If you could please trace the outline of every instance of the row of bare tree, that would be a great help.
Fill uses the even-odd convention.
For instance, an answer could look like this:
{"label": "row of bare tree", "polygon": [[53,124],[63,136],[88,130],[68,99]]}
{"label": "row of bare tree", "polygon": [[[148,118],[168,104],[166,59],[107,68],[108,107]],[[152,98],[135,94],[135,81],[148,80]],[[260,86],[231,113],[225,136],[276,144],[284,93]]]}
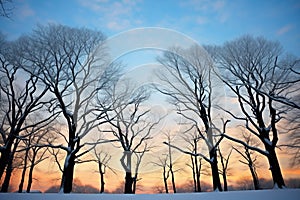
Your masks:
{"label": "row of bare tree", "polygon": [[[21,37],[17,41],[7,42],[1,34],[1,142],[0,173],[1,177],[6,174],[1,188],[1,192],[7,192],[17,153],[22,152],[26,155],[21,162],[23,170],[19,191],[22,191],[25,174],[31,160],[29,181],[32,182],[32,173],[34,166],[46,158],[45,155],[52,155],[62,173],[60,192],[71,193],[72,187],[75,163],[90,162],[96,159],[86,161],[82,158],[99,144],[106,143],[113,143],[124,151],[121,163],[126,173],[125,184],[125,193],[131,193],[135,192],[139,164],[133,169],[131,162],[133,154],[140,162],[145,152],[149,150],[147,142],[151,137],[151,132],[161,119],[152,119],[150,109],[142,109],[141,105],[149,98],[150,94],[146,88],[140,88],[133,91],[127,80],[118,80],[121,74],[121,68],[119,64],[111,63],[106,49],[105,38],[102,33],[85,29],[77,29],[59,25],[50,24],[46,26],[38,26],[31,35]],[[105,162],[97,152],[100,174],[104,175]],[[96,141],[86,137],[92,133],[99,135],[105,133],[105,138],[98,137]],[[61,162],[59,157],[63,152],[65,156],[64,162]],[[28,183],[27,191],[30,191],[31,183]]]}
{"label": "row of bare tree", "polygon": [[[276,152],[280,134],[289,133],[293,138],[288,145],[280,146],[296,147],[295,151],[299,152],[297,143],[299,138],[299,125],[298,121],[299,105],[299,74],[300,64],[296,57],[289,55],[283,55],[280,44],[261,37],[254,37],[247,35],[220,46],[205,46],[205,50],[197,46],[186,50],[173,49],[158,60],[169,73],[160,73],[159,77],[165,87],[157,89],[162,93],[170,97],[170,101],[176,107],[177,113],[185,119],[185,133],[194,132],[189,141],[191,148],[186,149],[180,146],[165,142],[169,146],[191,156],[194,180],[196,191],[200,191],[199,181],[201,165],[197,166],[197,157],[201,157],[210,164],[214,190],[222,190],[219,173],[223,176],[224,190],[227,190],[226,172],[231,152],[225,157],[223,156],[220,143],[225,138],[237,144],[244,146],[245,153],[238,149],[234,148],[246,161],[241,161],[249,166],[254,181],[255,189],[260,188],[254,164],[255,158],[251,158],[252,150],[267,158],[275,187],[284,188],[285,184]],[[231,128],[229,132],[227,126],[231,122],[235,123],[234,127],[241,126],[246,129],[247,134]],[[207,153],[199,152],[197,145],[201,140],[206,145]],[[299,157],[297,152],[295,159],[295,163],[299,164]],[[227,99],[223,96],[217,96],[225,90]],[[220,114],[220,110],[227,114]],[[221,164],[218,166],[218,158]]]}
{"label": "row of bare tree", "polygon": [[[111,156],[108,152],[97,151],[96,147],[109,143],[123,151],[120,161],[125,173],[124,193],[135,193],[142,160],[146,153],[152,150],[153,131],[161,121],[162,117],[157,117],[145,104],[151,96],[150,88],[144,86],[134,90],[130,81],[120,79],[123,68],[120,63],[112,62],[109,57],[104,35],[100,32],[53,24],[38,26],[30,35],[21,37],[15,41],[8,41],[0,34],[0,59],[1,63],[0,74],[1,79],[0,86],[0,134],[0,166],[1,192],[7,192],[14,168],[20,168],[22,172],[19,188],[19,193],[23,190],[26,173],[29,168],[27,191],[29,193],[32,184],[34,167],[44,160],[50,158],[54,159],[62,173],[60,191],[69,194],[72,190],[75,164],[94,161],[98,164],[101,181],[100,193],[104,191],[104,179],[105,169],[109,167]],[[201,192],[200,179],[202,163],[207,162],[210,166],[214,190],[227,190],[227,182],[226,175],[231,151],[225,156],[221,147],[222,141],[230,140],[244,147],[245,153],[237,145],[233,148],[245,159],[244,163],[248,165],[257,190],[259,186],[255,168],[255,159],[252,155],[254,151],[267,158],[275,186],[283,189],[285,185],[276,153],[279,134],[286,132],[294,137],[289,143],[280,145],[284,148],[292,148],[296,153],[295,164],[299,163],[298,129],[299,97],[297,93],[299,81],[299,60],[291,56],[282,57],[280,44],[259,37],[245,36],[221,46],[206,46],[205,49],[195,46],[188,49],[172,48],[157,60],[165,67],[156,74],[161,81],[161,86],[153,86],[156,90],[169,97],[169,101],[174,107],[181,120],[179,133],[187,145],[179,145],[168,136],[165,144],[168,148],[168,153],[163,155],[156,164],[163,167],[163,178],[166,192],[168,192],[167,179],[171,173],[173,192],[176,192],[172,154],[172,150],[178,150],[190,156],[195,191]],[[233,128],[238,126],[244,127],[247,133]],[[86,157],[90,152],[94,152],[95,158]],[[219,174],[222,175],[224,185],[222,188]],[[60,155],[64,155],[64,161],[60,160]],[[227,99],[223,94],[225,90]]]}

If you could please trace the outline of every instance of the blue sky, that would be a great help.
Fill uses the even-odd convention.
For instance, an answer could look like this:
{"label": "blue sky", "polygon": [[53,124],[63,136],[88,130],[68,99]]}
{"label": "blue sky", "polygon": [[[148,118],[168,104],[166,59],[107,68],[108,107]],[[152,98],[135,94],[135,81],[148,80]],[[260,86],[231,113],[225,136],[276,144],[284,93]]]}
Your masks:
{"label": "blue sky", "polygon": [[9,39],[14,39],[23,34],[29,33],[33,29],[37,23],[44,24],[49,22],[53,22],[75,27],[85,27],[102,31],[109,37],[121,32],[134,28],[143,27],[161,27],[173,29],[183,33],[195,39],[201,44],[221,44],[226,41],[234,39],[244,34],[262,35],[272,40],[278,40],[283,46],[285,50],[294,54],[300,57],[300,1],[294,0],[189,0],[182,1],[176,0],[124,0],[120,1],[106,0],[13,0],[14,12],[10,19],[0,17],[0,30],[7,35]]}

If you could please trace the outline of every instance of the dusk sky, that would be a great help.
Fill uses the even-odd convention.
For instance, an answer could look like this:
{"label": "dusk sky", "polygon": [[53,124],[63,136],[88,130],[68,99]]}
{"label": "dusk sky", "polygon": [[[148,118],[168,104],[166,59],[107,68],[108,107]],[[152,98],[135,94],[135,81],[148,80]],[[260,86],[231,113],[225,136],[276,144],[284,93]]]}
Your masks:
{"label": "dusk sky", "polygon": [[262,35],[269,39],[279,41],[283,46],[285,50],[298,56],[300,51],[300,2],[296,0],[270,0],[266,1],[256,0],[249,1],[243,0],[235,0],[231,1],[225,0],[188,0],[184,1],[174,0],[124,0],[120,1],[104,0],[48,0],[13,0],[10,6],[14,7],[11,19],[0,17],[1,30],[10,39],[14,39],[23,34],[29,33],[38,24],[57,23],[74,27],[84,27],[102,31],[108,37],[133,28],[148,27],[161,27],[176,30],[193,38],[201,44],[221,44],[226,41],[234,39],[244,34],[251,34],[257,36]]}
{"label": "dusk sky", "polygon": [[[171,29],[177,32],[185,35],[201,44],[215,44],[220,45],[227,41],[233,40],[245,34],[250,34],[256,36],[263,36],[268,39],[278,41],[281,43],[285,51],[293,54],[298,57],[300,56],[300,0],[294,0],[186,0],[122,0],[118,1],[112,0],[13,0],[8,6],[13,8],[13,12],[10,16],[10,18],[0,17],[0,31],[6,35],[8,40],[12,40],[16,39],[23,34],[30,34],[37,24],[45,25],[48,23],[55,23],[65,25],[72,27],[83,27],[103,32],[109,38],[123,32],[136,28],[151,27],[155,27]],[[43,179],[48,180],[52,174],[55,179],[60,177],[56,168],[55,163],[51,165],[47,163],[42,167],[47,168],[49,175],[45,176],[44,171],[36,171],[41,181],[34,184],[36,188],[45,190],[49,185],[43,185]],[[83,183],[90,183],[98,184],[98,176],[87,167],[87,164],[83,164],[75,170],[90,179]],[[295,176],[299,177],[299,169],[289,169],[288,162],[290,157],[286,155],[282,155],[281,160],[286,177],[290,178]],[[150,175],[147,177],[155,183],[161,183],[159,171],[156,176]],[[123,175],[111,180],[116,185],[124,179]],[[260,174],[265,174],[269,175],[267,169]],[[153,190],[150,185],[148,190]],[[245,167],[239,170],[247,170]],[[142,63],[133,63],[137,65]],[[55,184],[60,182],[56,180]],[[239,179],[239,176],[234,179]]]}

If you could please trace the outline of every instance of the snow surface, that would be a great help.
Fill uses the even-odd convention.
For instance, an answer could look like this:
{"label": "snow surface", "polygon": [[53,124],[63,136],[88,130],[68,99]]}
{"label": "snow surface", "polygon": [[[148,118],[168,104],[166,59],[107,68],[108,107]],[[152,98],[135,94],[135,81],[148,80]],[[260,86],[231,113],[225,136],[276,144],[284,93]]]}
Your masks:
{"label": "snow surface", "polygon": [[253,191],[255,190],[247,191],[241,191],[219,192],[191,193],[169,194],[137,194],[135,195],[127,194],[66,194],[49,193],[45,194],[45,193],[40,194],[34,193],[29,194],[15,193],[4,193],[0,194],[0,200],[37,200],[41,199],[46,200],[61,200],[59,199],[68,200],[114,200],[118,199],[133,200],[197,200],[195,199],[204,200],[266,200],[300,200],[300,189],[281,189],[279,190],[267,190]]}

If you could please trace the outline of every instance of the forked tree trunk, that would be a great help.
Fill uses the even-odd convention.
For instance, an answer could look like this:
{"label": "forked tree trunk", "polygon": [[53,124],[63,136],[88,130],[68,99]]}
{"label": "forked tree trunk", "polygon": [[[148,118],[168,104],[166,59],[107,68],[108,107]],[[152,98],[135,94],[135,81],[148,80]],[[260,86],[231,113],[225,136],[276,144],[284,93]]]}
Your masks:
{"label": "forked tree trunk", "polygon": [[256,190],[259,190],[260,188],[258,177],[254,166],[253,159],[252,161],[251,155],[248,148],[245,147],[245,153],[247,158],[249,170],[250,170],[254,186],[255,191]]}
{"label": "forked tree trunk", "polygon": [[169,193],[168,189],[168,185],[167,180],[168,178],[166,170],[166,166],[163,166],[163,175],[164,185],[166,193]]}
{"label": "forked tree trunk", "polygon": [[201,171],[201,160],[199,160],[199,165],[198,163],[197,156],[192,156],[191,154],[192,167],[194,188],[194,192],[201,192],[201,185],[200,181]]}
{"label": "forked tree trunk", "polygon": [[190,156],[191,160],[192,166],[191,165],[192,171],[193,182],[194,188],[194,192],[197,192],[197,188],[196,173],[195,165],[194,156],[192,155]]}

